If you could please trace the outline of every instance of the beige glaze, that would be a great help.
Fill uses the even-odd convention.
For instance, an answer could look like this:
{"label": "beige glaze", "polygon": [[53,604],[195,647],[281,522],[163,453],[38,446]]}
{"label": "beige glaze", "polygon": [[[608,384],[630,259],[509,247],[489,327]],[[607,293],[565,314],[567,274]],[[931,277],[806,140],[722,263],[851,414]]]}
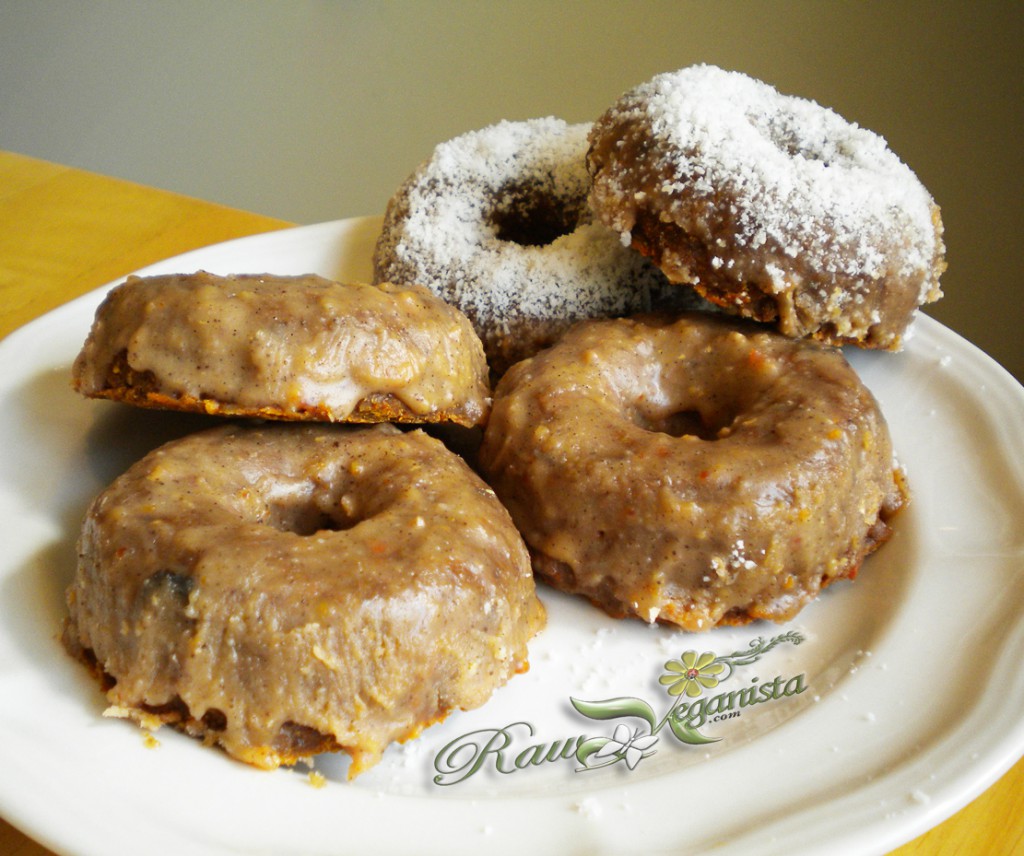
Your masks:
{"label": "beige glaze", "polygon": [[107,693],[113,712],[150,724],[168,721],[219,744],[233,756],[262,767],[274,767],[321,751],[343,749],[353,757],[352,776],[375,763],[390,741],[408,739],[453,709],[477,707],[513,674],[527,668],[527,642],[544,623],[524,544],[495,495],[461,460],[423,432],[402,433],[391,426],[354,427],[266,423],[262,428],[225,425],[165,445],[132,467],[93,502],[82,528],[77,573],[68,593],[67,645],[116,682]]}
{"label": "beige glaze", "polygon": [[297,277],[245,275],[222,277],[204,273],[131,278],[111,292],[98,309],[94,325],[73,369],[74,387],[87,396],[111,398],[145,406],[272,418],[335,421],[457,422],[469,426],[482,423],[489,407],[489,385],[482,345],[465,316],[423,288],[337,283],[312,275]]}
{"label": "beige glaze", "polygon": [[864,556],[890,534],[886,521],[905,502],[887,428],[876,402],[838,351],[712,316],[693,314],[674,320],[653,317],[580,323],[552,348],[514,367],[500,382],[481,451],[481,466],[530,546],[535,569],[557,587],[587,596],[613,614],[670,622],[692,631],[759,618],[789,620],[831,580],[854,576]]}

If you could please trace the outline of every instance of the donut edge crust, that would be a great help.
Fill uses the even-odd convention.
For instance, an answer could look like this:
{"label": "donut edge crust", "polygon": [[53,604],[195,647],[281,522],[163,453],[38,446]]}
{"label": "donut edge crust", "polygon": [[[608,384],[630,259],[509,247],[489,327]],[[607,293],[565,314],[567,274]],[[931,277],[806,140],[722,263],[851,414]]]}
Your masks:
{"label": "donut edge crust", "polygon": [[[895,494],[882,509],[877,520],[868,529],[861,542],[860,549],[852,554],[841,573],[830,575],[822,572],[815,598],[834,583],[844,580],[855,580],[865,560],[892,538],[894,531],[891,521],[909,505],[911,498],[904,472],[899,468],[893,468]],[[784,612],[752,608],[731,608],[714,625],[695,612],[688,602],[670,601],[663,606],[655,619],[656,623],[690,632],[705,632],[716,627],[743,626],[762,619],[778,623],[791,621],[807,606],[808,602],[800,602]],[[569,565],[548,555],[528,544],[532,565],[536,574],[555,590],[582,597],[614,619],[634,618],[650,624],[648,617],[631,608],[610,590],[594,592],[577,587],[574,573]]]}
{"label": "donut edge crust", "polygon": [[369,424],[394,422],[408,425],[453,423],[469,428],[478,427],[486,422],[489,412],[489,402],[483,407],[468,406],[455,410],[437,409],[424,414],[415,413],[391,393],[376,393],[362,398],[350,413],[341,418],[336,417],[330,409],[319,405],[301,405],[293,410],[270,404],[258,407],[247,407],[211,398],[169,394],[161,391],[151,372],[134,370],[129,366],[126,353],[122,350],[115,358],[108,371],[105,384],[101,389],[83,391],[77,382],[73,382],[73,389],[90,398],[107,400],[148,409],[242,418],[255,418],[282,421]]}
{"label": "donut edge crust", "polygon": [[[287,721],[281,727],[272,745],[250,747],[226,752],[228,756],[262,770],[271,770],[309,762],[313,756],[325,753],[344,753],[350,756],[349,780],[366,771],[376,763],[376,758],[343,745],[332,735],[294,721]],[[132,706],[112,705],[103,711],[104,717],[130,720],[150,733],[167,725],[191,738],[199,740],[207,747],[219,748],[218,735],[224,728],[223,721],[209,713],[198,719],[193,716],[188,706],[178,695],[166,703],[158,705],[140,703]],[[67,652],[85,667],[105,695],[116,683],[116,678],[103,669],[92,649],[83,647],[76,636],[70,619],[65,619],[61,641]],[[394,742],[402,743],[414,739],[431,726],[443,722],[453,710],[446,707],[430,720],[417,722],[409,732]],[[528,662],[522,662],[513,674],[523,674],[529,670]]]}
{"label": "donut edge crust", "polygon": [[[647,210],[636,211],[636,219],[630,234],[630,245],[664,272],[675,288],[692,292],[728,314],[773,326],[780,330],[784,316],[800,316],[799,295],[776,292],[751,277],[736,283],[715,270],[706,244],[675,223]],[[908,320],[902,330],[880,339],[872,327],[855,332],[839,332],[841,318],[817,319],[802,335],[785,333],[793,338],[805,338],[835,347],[852,346],[867,350],[901,351],[914,315],[921,306],[938,301],[943,295],[939,280],[946,268],[940,208],[933,206],[932,217],[936,232],[936,252],[922,301],[909,301],[903,310]],[[835,292],[842,291],[842,285],[836,284]]]}

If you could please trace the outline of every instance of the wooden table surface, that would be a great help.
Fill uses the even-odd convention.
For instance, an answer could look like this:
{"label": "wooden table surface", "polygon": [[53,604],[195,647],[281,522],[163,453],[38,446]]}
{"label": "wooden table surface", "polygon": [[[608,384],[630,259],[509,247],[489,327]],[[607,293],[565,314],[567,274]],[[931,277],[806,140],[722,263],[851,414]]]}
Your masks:
{"label": "wooden table surface", "polygon": [[[71,168],[0,151],[0,337],[80,294],[121,277],[148,264],[196,248],[237,237],[288,227],[286,222]],[[1020,760],[996,784],[945,822],[894,852],[903,856],[1024,854],[1024,760]],[[0,818],[0,854],[7,856],[38,856],[49,852]]]}

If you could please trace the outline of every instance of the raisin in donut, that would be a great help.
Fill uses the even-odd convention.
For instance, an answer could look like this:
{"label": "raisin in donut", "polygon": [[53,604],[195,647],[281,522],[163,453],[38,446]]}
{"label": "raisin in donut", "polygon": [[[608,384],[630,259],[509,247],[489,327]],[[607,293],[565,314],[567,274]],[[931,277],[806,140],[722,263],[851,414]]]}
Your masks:
{"label": "raisin in donut", "polygon": [[885,421],[871,395],[838,350],[721,316],[686,312],[682,315],[581,322],[549,349],[514,367],[499,383],[480,455],[482,470],[512,514],[531,551],[535,570],[555,587],[586,596],[614,616],[630,615],[696,630],[757,619],[788,620],[833,580],[853,577],[865,556],[889,536],[889,519],[906,500]]}
{"label": "raisin in donut", "polygon": [[390,200],[374,256],[375,280],[423,284],[466,313],[481,337],[492,369],[499,376],[509,365],[551,343],[574,319],[626,314],[647,308],[650,284],[664,284],[664,278],[646,259],[622,246],[618,235],[592,219],[587,202],[589,183],[585,161],[589,124],[569,125],[553,117],[519,122],[503,122],[438,145],[432,156],[413,173]]}
{"label": "raisin in donut", "polygon": [[363,422],[453,422],[470,427],[484,422],[489,408],[489,380],[481,343],[465,316],[422,287],[338,283],[316,276],[243,275],[224,277],[203,273],[130,278],[110,292],[97,310],[95,321],[73,369],[73,386],[86,396],[112,399],[148,407],[273,419]]}
{"label": "raisin in donut", "polygon": [[593,125],[588,161],[593,180],[591,203],[600,218],[655,261],[672,282],[692,285],[705,298],[737,314],[776,325],[785,335],[898,351],[918,307],[941,297],[939,278],[945,267],[940,211],[915,175],[887,147],[884,140],[810,101],[781,95],[767,84],[713,67],[697,66],[658,76],[626,94]]}
{"label": "raisin in donut", "polygon": [[111,711],[150,726],[166,722],[224,748],[231,756],[267,769],[321,752],[343,750],[352,756],[351,776],[374,764],[390,741],[408,739],[455,708],[476,708],[513,674],[526,669],[527,641],[544,623],[523,541],[491,490],[456,456],[421,431],[401,432],[396,427],[266,423],[259,427],[228,423],[161,446],[128,470],[93,502],[82,528],[77,572],[68,594],[67,645],[106,677]]}

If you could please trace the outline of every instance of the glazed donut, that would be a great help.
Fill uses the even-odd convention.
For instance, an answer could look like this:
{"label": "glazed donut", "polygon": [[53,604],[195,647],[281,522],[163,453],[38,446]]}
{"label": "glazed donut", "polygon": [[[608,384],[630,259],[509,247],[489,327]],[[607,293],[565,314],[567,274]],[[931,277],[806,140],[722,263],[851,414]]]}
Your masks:
{"label": "glazed donut", "polygon": [[227,423],[161,446],[129,469],[93,501],[81,531],[77,572],[67,594],[66,644],[105,677],[111,713],[153,727],[165,722],[220,746],[234,757],[265,769],[293,763],[320,752],[342,750],[351,755],[350,778],[374,764],[390,741],[408,739],[455,708],[475,708],[514,673],[526,669],[527,641],[545,621],[522,540],[491,490],[456,456],[421,431],[405,433],[390,425],[362,426],[268,423],[258,426]]}
{"label": "glazed donut", "polygon": [[888,429],[876,402],[838,350],[717,315],[688,314],[581,322],[553,347],[514,367],[499,383],[480,454],[482,470],[508,509],[530,548],[535,571],[557,588],[586,596],[611,614],[674,624],[692,631],[757,619],[789,620],[829,582],[856,574],[862,559],[890,535],[888,520],[905,502],[902,475],[895,467]]}
{"label": "glazed donut", "polygon": [[593,125],[587,164],[593,178],[591,203],[600,219],[655,262],[672,282],[690,285],[706,298],[731,312],[772,324],[789,337],[810,337],[830,343],[898,351],[919,306],[940,298],[939,276],[945,268],[940,211],[913,172],[888,149],[884,140],[810,101],[781,95],[767,84],[713,67],[697,66],[658,76],[627,93]]}
{"label": "glazed donut", "polygon": [[585,161],[589,125],[569,125],[553,117],[519,122],[503,122],[456,138],[438,146],[431,157],[411,175],[390,200],[374,256],[375,280],[423,284],[466,313],[480,336],[493,372],[499,376],[509,365],[551,343],[575,319],[631,313],[648,307],[647,287],[665,280],[649,262],[621,245],[619,236],[593,220],[587,204],[589,184]]}
{"label": "glazed donut", "polygon": [[292,420],[481,424],[488,414],[490,386],[482,347],[467,318],[422,287],[336,283],[317,276],[244,275],[224,277],[203,273],[131,278],[112,290],[98,308],[91,331],[73,367],[73,386],[85,396],[112,399],[141,406],[225,415]]}

